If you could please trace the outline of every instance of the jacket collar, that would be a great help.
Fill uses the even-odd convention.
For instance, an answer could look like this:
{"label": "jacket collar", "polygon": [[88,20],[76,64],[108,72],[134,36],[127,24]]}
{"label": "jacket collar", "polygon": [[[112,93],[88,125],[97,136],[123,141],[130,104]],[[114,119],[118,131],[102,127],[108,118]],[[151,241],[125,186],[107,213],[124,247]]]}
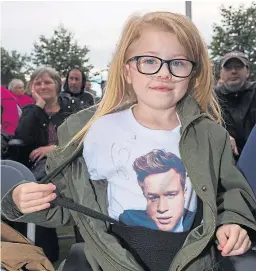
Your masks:
{"label": "jacket collar", "polygon": [[198,104],[194,98],[188,94],[186,94],[177,105],[177,112],[180,119],[181,125],[181,133],[183,133],[188,127],[188,126],[196,120],[203,117],[209,118],[209,117],[206,113],[202,113]]}
{"label": "jacket collar", "polygon": [[[201,113],[201,111],[197,103],[194,98],[187,94],[182,98],[182,99],[177,105],[177,111],[181,124],[181,133],[183,133],[189,126],[192,123],[196,120],[202,117],[208,117],[206,113]],[[62,127],[62,129],[64,128],[63,132],[64,134],[69,133],[70,130],[74,131],[75,130],[80,131],[83,127],[92,116],[92,112],[88,110],[83,110],[71,116],[74,118],[72,121],[66,123],[65,125],[69,126],[75,124],[73,123],[77,123],[80,127],[69,129],[72,127]],[[78,149],[78,143],[76,143],[71,145],[65,150],[66,155],[68,153],[73,153],[73,155],[72,156],[82,151],[82,144]],[[54,156],[58,155],[56,151],[52,152],[53,157]],[[120,109],[116,111],[124,110],[124,108]],[[58,133],[59,137],[63,133]],[[71,138],[74,135],[70,135]]]}

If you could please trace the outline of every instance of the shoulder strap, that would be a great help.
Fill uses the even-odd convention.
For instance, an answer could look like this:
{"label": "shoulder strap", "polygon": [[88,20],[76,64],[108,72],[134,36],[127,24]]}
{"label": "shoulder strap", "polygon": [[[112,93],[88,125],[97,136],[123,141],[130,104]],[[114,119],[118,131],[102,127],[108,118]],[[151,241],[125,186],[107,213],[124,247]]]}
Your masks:
{"label": "shoulder strap", "polygon": [[50,203],[53,204],[56,206],[60,206],[64,208],[78,212],[90,217],[111,223],[119,223],[119,222],[112,218],[108,216],[89,208],[77,203],[73,202],[73,200],[65,197],[55,197],[57,198]]}
{"label": "shoulder strap", "polygon": [[[89,208],[77,203],[73,202],[73,200],[69,198],[61,196],[58,192],[57,195],[56,199],[51,202],[52,205],[58,206],[81,213],[87,216],[104,221],[106,221],[112,223],[119,223],[119,222],[112,218],[108,216]],[[69,164],[82,154],[82,148],[79,148],[70,158],[38,182],[43,184],[48,183],[54,178]]]}
{"label": "shoulder strap", "polygon": [[82,148],[79,148],[73,155],[62,164],[52,171],[39,181],[37,182],[43,184],[49,183],[53,178],[54,178],[65,168],[77,158],[81,155],[82,155]]}

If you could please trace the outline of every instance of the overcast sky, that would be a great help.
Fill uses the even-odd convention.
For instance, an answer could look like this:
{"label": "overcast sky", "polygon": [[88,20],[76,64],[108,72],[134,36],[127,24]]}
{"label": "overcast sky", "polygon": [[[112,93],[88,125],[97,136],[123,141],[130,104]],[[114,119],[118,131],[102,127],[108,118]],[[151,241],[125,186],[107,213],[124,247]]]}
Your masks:
{"label": "overcast sky", "polygon": [[[1,34],[2,46],[9,50],[16,50],[22,53],[30,53],[33,47],[33,42],[38,41],[39,36],[43,34],[47,36],[51,36],[54,29],[61,23],[75,34],[75,37],[80,45],[87,45],[90,50],[89,56],[91,64],[98,68],[105,68],[111,58],[114,49],[122,28],[128,16],[135,12],[161,11],[159,10],[177,12],[185,14],[185,1],[180,0],[158,1],[145,1],[139,0],[137,1],[71,1],[9,1],[2,1],[1,6]],[[213,23],[220,23],[219,9],[221,4],[237,6],[242,3],[247,4],[253,2],[249,0],[232,1],[226,0],[203,0],[201,1],[192,1],[192,19],[199,29],[207,43],[211,41]]]}

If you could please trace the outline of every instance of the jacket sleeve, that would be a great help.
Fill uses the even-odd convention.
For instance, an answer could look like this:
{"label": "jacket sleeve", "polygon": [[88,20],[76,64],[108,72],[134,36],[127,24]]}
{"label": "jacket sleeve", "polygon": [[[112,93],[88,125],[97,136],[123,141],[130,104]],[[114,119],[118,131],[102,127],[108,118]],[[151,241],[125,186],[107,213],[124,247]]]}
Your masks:
{"label": "jacket sleeve", "polygon": [[42,122],[45,118],[44,112],[43,109],[38,106],[33,104],[34,105],[29,105],[23,108],[23,111],[21,116],[19,122],[18,126],[15,132],[15,136],[20,139],[24,141],[26,145],[35,145],[38,141],[39,135],[41,128]]}
{"label": "jacket sleeve", "polygon": [[255,237],[256,225],[256,200],[253,192],[250,186],[240,171],[238,170],[233,161],[232,149],[231,146],[228,133],[226,133],[225,143],[222,154],[221,158],[220,171],[220,178],[218,186],[217,199],[217,209],[218,213],[217,222],[217,226],[225,224],[238,224],[246,227],[253,230]]}
{"label": "jacket sleeve", "polygon": [[3,110],[2,115],[2,131],[10,135],[14,135],[15,134],[15,130],[18,124],[19,120],[19,116],[17,104],[14,99],[9,98],[7,99],[2,99],[2,106]]}
{"label": "jacket sleeve", "polygon": [[[66,226],[74,226],[75,223],[70,213],[67,209],[57,206],[51,207],[47,209],[41,211],[28,214],[22,214],[17,207],[12,198],[12,193],[15,187],[21,184],[20,182],[10,190],[3,198],[1,203],[2,209],[2,213],[8,220],[18,222],[33,223],[42,226],[52,228]],[[21,183],[26,183],[25,181]]]}

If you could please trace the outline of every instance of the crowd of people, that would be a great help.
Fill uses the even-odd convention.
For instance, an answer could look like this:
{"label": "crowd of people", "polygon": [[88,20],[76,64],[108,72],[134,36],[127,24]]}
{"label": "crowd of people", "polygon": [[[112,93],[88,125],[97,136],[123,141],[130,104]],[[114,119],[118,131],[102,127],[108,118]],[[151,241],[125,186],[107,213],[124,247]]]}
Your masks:
{"label": "crowd of people", "polygon": [[[228,52],[222,57],[219,83],[214,85],[210,58],[195,26],[183,16],[171,13],[156,12],[129,19],[109,69],[109,81],[100,105],[96,111],[95,98],[84,73],[76,68],[69,70],[64,85],[57,71],[47,67],[36,69],[32,74],[28,85],[29,95],[24,92],[24,84],[21,80],[13,79],[7,88],[1,88],[2,114],[1,131],[23,141],[25,145],[26,166],[30,168],[39,182],[47,174],[45,167],[48,155],[57,151],[61,134],[58,129],[65,120],[74,116],[83,109],[85,115],[89,112],[94,116],[78,132],[67,147],[71,154],[75,152],[74,146],[79,140],[83,148],[83,158],[69,168],[74,200],[92,208],[107,210],[110,217],[131,227],[140,226],[147,229],[172,232],[172,246],[168,247],[170,254],[157,263],[165,270],[172,262],[178,267],[188,265],[192,268],[183,270],[201,270],[200,266],[212,267],[207,256],[215,245],[210,239],[218,240],[217,248],[223,257],[245,254],[251,247],[251,241],[255,235],[256,225],[254,210],[256,205],[255,199],[246,181],[234,164],[238,159],[256,122],[256,83],[250,80],[250,63],[245,53],[236,51]],[[68,224],[70,213],[64,209],[61,215],[52,207],[48,210],[51,201],[56,197],[54,185],[48,183],[45,201],[27,206],[20,200],[21,195],[29,201],[43,189],[41,184],[32,187],[29,182],[17,187],[5,197],[3,206],[8,218],[28,222],[27,214],[40,210],[40,216],[34,216],[35,222],[52,226]],[[118,266],[119,257],[128,268],[135,265],[131,260],[121,255],[120,248],[115,251],[110,248],[118,246],[106,236],[108,230],[96,224],[95,220],[79,219],[72,224],[78,224],[82,237],[90,248],[96,244],[107,249],[104,242],[112,242],[108,249],[117,259],[114,264],[112,257],[103,256],[94,250],[94,266],[110,268],[111,264]],[[106,180],[108,186],[95,184],[100,180]],[[89,191],[95,191],[95,197],[86,197]],[[58,258],[47,254],[53,262]],[[10,208],[17,210],[23,214],[12,212]],[[64,161],[55,157],[57,164]],[[30,190],[29,196],[22,187]],[[184,250],[184,254],[179,254],[179,249]],[[217,261],[222,261],[220,256],[216,256]],[[80,188],[85,185],[89,190]],[[200,227],[200,232],[193,234]],[[99,195],[107,201],[104,203]]]}
{"label": "crowd of people", "polygon": [[[45,165],[47,154],[55,149],[58,144],[58,140],[57,131],[59,126],[71,115],[81,110],[95,105],[95,98],[89,87],[90,83],[83,71],[76,68],[69,71],[66,78],[65,82],[62,82],[60,76],[57,71],[49,67],[42,67],[35,70],[32,74],[27,87],[27,94],[25,91],[24,82],[19,79],[12,79],[7,88],[1,87],[1,101],[2,117],[1,122],[2,144],[2,158],[15,159],[27,166],[33,173],[38,182],[46,175],[45,169]],[[57,261],[59,248],[57,242],[57,235],[55,229],[47,229],[38,226],[36,244],[43,247],[46,254],[51,261]],[[17,148],[21,148],[20,152],[23,157],[12,157],[8,151],[7,141],[15,138],[21,140],[25,146],[17,146]]]}
{"label": "crowd of people", "polygon": [[[50,127],[55,127],[53,130],[57,139],[57,128],[69,115],[94,105],[96,100],[100,102],[95,93],[91,88],[91,82],[86,77],[85,73],[77,68],[69,70],[64,81],[58,82],[56,94],[56,98],[60,104],[60,108],[55,108],[53,112],[46,105],[47,113],[38,117],[40,121],[35,118],[33,122],[29,119],[28,114],[34,115],[32,108],[38,108],[38,100],[42,103],[40,97],[46,101],[50,98],[42,98],[44,95],[44,88],[48,89],[48,86],[39,87],[39,82],[35,85],[33,82],[34,75],[33,74],[25,92],[24,82],[19,79],[12,79],[8,85],[8,89],[1,86],[1,108],[2,112],[1,123],[1,132],[21,139],[28,145],[33,145],[31,141],[37,141],[40,147],[48,144],[47,139],[41,144],[42,130],[48,132],[50,123]],[[223,124],[229,133],[235,160],[237,160],[256,122],[256,82],[250,81],[250,64],[247,56],[241,52],[236,51],[228,52],[221,60],[221,66],[220,77],[213,90],[217,97],[222,110]],[[29,123],[29,128],[32,123],[38,123],[36,127],[42,122],[43,127],[34,129],[24,129],[20,127],[27,127],[25,123]],[[24,134],[20,133],[21,130],[34,131],[35,134]],[[46,74],[49,72],[54,73],[46,68],[38,73]],[[56,78],[52,81],[60,80],[59,76],[56,71]],[[34,84],[39,91],[32,91]],[[102,82],[102,92],[106,82]],[[41,106],[43,113],[45,105]],[[55,115],[53,120],[49,115]],[[41,88],[42,89],[41,96],[39,93]],[[56,122],[57,116],[61,116]],[[53,148],[48,148],[49,151]]]}
{"label": "crowd of people", "polygon": [[[18,124],[19,117],[20,117],[24,107],[30,104],[37,104],[34,96],[35,92],[32,94],[32,89],[33,85],[31,76],[31,78],[27,85],[25,91],[25,86],[23,81],[19,79],[12,79],[9,84],[7,88],[1,86],[1,106],[2,112],[1,131],[7,134],[14,135],[15,130]],[[59,99],[64,96],[72,102],[71,98],[79,103],[80,103],[78,110],[84,109],[95,105],[95,100],[99,101],[99,99],[95,94],[94,90],[91,89],[91,84],[90,80],[86,77],[85,73],[78,69],[79,68],[74,68],[69,71],[65,80],[61,81],[60,88],[58,91],[58,95]],[[43,88],[47,88],[49,86],[43,86]]]}

